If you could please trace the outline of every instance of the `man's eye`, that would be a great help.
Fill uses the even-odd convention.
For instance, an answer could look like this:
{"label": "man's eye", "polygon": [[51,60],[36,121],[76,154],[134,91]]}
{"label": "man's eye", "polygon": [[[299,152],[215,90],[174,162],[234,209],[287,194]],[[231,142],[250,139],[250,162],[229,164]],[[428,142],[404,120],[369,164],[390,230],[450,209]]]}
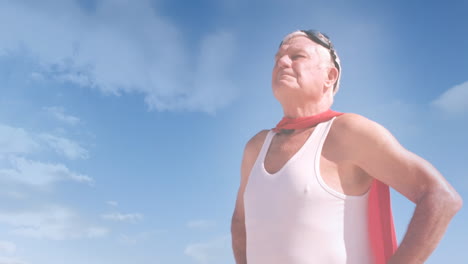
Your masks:
{"label": "man's eye", "polygon": [[297,54],[292,56],[291,57],[292,60],[296,60],[301,58],[305,58],[305,56],[301,54]]}

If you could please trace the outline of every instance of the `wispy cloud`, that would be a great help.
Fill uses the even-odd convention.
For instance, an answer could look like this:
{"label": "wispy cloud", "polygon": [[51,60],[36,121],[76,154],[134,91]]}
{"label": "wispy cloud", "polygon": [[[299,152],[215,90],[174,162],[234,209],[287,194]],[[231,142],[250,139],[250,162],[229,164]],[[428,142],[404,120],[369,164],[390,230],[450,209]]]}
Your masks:
{"label": "wispy cloud", "polygon": [[461,84],[455,86],[449,89],[432,102],[432,105],[436,107],[441,110],[447,114],[464,114],[468,113],[468,81]]}
{"label": "wispy cloud", "polygon": [[28,263],[22,260],[17,258],[7,257],[0,257],[0,264],[26,264]]}
{"label": "wispy cloud", "polygon": [[15,182],[41,187],[48,186],[62,180],[69,180],[82,183],[93,184],[93,179],[89,176],[76,173],[69,170],[65,165],[61,164],[46,163],[37,161],[30,160],[20,157],[10,157],[9,159],[11,167],[0,169],[0,178]]}
{"label": "wispy cloud", "polygon": [[193,259],[198,263],[203,264],[207,264],[222,263],[226,261],[224,258],[230,255],[228,251],[230,251],[230,236],[227,235],[222,237],[214,239],[208,242],[203,242],[190,244],[186,247],[184,251],[185,255],[189,256]]}
{"label": "wispy cloud", "polygon": [[113,207],[117,207],[118,206],[118,202],[116,201],[107,201],[106,204]]}
{"label": "wispy cloud", "polygon": [[155,91],[148,94],[145,100],[151,108],[159,110],[177,110],[181,109],[192,110],[200,110],[205,112],[212,113],[217,109],[226,105],[236,97],[236,91],[233,83],[229,81],[229,77],[227,74],[234,51],[234,36],[226,32],[218,32],[206,36],[202,39],[194,73],[187,90],[181,92],[176,98],[169,100]]}
{"label": "wispy cloud", "polygon": [[31,153],[39,148],[39,144],[35,141],[32,135],[25,130],[21,128],[12,127],[7,125],[0,124],[0,154],[20,154]]}
{"label": "wispy cloud", "polygon": [[133,222],[131,223],[137,222],[143,219],[143,215],[139,213],[134,213],[124,214],[120,213],[116,212],[118,213],[110,213],[101,215],[102,218],[106,220],[116,221],[123,222]]}
{"label": "wispy cloud", "polygon": [[139,241],[142,239],[146,238],[148,236],[143,235],[139,235],[133,236],[122,234],[124,235],[120,235],[118,239],[121,243],[129,245],[134,245]]}
{"label": "wispy cloud", "polygon": [[18,200],[22,200],[24,199],[28,196],[26,193],[14,190],[2,190],[4,191],[0,191],[0,196],[2,196],[6,197],[10,199]]}
{"label": "wispy cloud", "polygon": [[[42,70],[34,72],[34,79],[50,78],[86,87],[96,88],[107,94],[120,94],[128,92],[143,94],[147,103],[151,109],[162,110],[188,110],[212,112],[230,102],[236,95],[228,73],[235,46],[235,40],[232,34],[221,31],[201,36],[201,43],[186,43],[182,31],[155,10],[149,0],[135,1],[122,1],[104,0],[97,3],[95,9],[91,12],[80,7],[76,0],[51,0],[39,5],[33,2],[13,1],[3,2],[0,11],[0,31],[10,32],[0,36],[0,53],[5,55],[23,48],[36,59]],[[199,53],[194,57],[188,54]]]}
{"label": "wispy cloud", "polygon": [[79,122],[80,124],[80,119],[77,117],[70,115],[65,114],[65,110],[63,107],[59,107],[55,106],[53,107],[44,107],[44,110],[54,117],[55,118],[60,121],[70,125],[77,125]]}
{"label": "wispy cloud", "polygon": [[9,241],[0,241],[0,252],[4,252],[8,254],[11,254],[15,252],[16,250],[16,245],[13,243]]}
{"label": "wispy cloud", "polygon": [[48,206],[41,210],[6,212],[0,212],[0,223],[10,226],[10,232],[22,236],[40,239],[60,240],[86,238],[92,238],[101,237],[107,235],[109,231],[107,228],[95,226],[90,226],[83,224],[75,212],[67,208],[59,206]]}
{"label": "wispy cloud", "polygon": [[98,238],[106,236],[109,232],[109,229],[108,229],[104,227],[89,227],[84,230],[85,231],[84,235],[88,238]]}
{"label": "wispy cloud", "polygon": [[18,155],[19,154],[29,154],[42,149],[51,149],[57,153],[71,160],[81,159],[85,159],[89,158],[89,152],[78,143],[73,140],[67,138],[46,133],[34,133],[22,128],[14,127],[0,123],[0,154]]}
{"label": "wispy cloud", "polygon": [[192,220],[187,223],[187,227],[193,229],[206,229],[215,226],[215,222],[214,221],[206,220]]}
{"label": "wispy cloud", "polygon": [[119,235],[118,240],[120,243],[128,245],[135,245],[138,243],[144,242],[145,241],[155,234],[162,233],[165,231],[161,230],[154,230],[156,231],[139,232],[141,233],[133,234],[123,234]]}
{"label": "wispy cloud", "polygon": [[49,147],[53,149],[59,154],[63,155],[68,158],[72,160],[81,159],[88,159],[89,155],[88,151],[82,147],[76,142],[66,138],[52,135],[50,134],[42,134],[38,137],[43,140]]}

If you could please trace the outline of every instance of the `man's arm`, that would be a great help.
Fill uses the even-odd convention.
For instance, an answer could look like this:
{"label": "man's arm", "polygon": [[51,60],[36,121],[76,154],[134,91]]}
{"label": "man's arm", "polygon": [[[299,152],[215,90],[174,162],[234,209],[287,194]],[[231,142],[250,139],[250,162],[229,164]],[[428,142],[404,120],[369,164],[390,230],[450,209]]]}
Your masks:
{"label": "man's arm", "polygon": [[244,150],[241,168],[241,181],[237,196],[235,208],[232,218],[231,230],[232,244],[236,264],[247,264],[246,255],[246,234],[245,225],[244,204],[244,200],[243,198],[245,190],[251,170],[257,158],[262,145],[268,131],[264,130],[259,133],[248,142]]}
{"label": "man's arm", "polygon": [[342,117],[339,123],[341,129],[346,135],[342,143],[347,145],[347,154],[354,162],[371,176],[390,186],[415,203],[416,208],[404,238],[393,257],[389,260],[388,264],[415,263],[423,263],[431,254],[443,236],[451,219],[462,206],[462,200],[460,196],[436,169],[427,161],[403,148],[391,134],[384,128],[376,123],[358,115],[348,114]]}

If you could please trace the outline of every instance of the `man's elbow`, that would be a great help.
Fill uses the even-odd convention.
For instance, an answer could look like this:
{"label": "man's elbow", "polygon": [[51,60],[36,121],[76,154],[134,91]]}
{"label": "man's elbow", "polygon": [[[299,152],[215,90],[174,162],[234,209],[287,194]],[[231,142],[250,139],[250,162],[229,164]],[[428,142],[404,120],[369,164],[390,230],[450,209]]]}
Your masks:
{"label": "man's elbow", "polygon": [[463,204],[463,200],[459,194],[452,188],[449,188],[449,190],[445,189],[438,189],[437,191],[433,192],[434,196],[435,199],[441,203],[440,205],[442,206],[444,211],[449,214],[453,216],[454,215],[462,208]]}
{"label": "man's elbow", "polygon": [[463,204],[463,200],[461,196],[456,192],[453,195],[452,193],[453,199],[452,205],[455,213],[459,211],[462,208]]}

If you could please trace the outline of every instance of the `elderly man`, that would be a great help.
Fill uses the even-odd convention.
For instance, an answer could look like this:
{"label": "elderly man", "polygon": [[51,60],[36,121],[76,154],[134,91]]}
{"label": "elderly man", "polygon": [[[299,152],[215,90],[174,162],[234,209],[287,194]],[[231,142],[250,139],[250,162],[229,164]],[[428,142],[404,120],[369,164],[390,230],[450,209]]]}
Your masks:
{"label": "elderly man", "polygon": [[[276,55],[272,76],[272,89],[275,97],[282,105],[284,117],[275,129],[261,131],[248,142],[245,148],[241,169],[241,181],[232,222],[232,244],[237,264],[319,264],[422,263],[427,259],[442,237],[451,219],[462,206],[462,199],[437,170],[426,161],[402,147],[388,131],[377,123],[356,114],[341,114],[330,110],[334,96],[338,89],[341,70],[339,58],[327,36],[316,31],[295,31],[284,38]],[[394,239],[393,235],[391,214],[371,211],[386,206],[385,196],[388,192],[388,186],[392,187],[417,205],[403,240],[397,250],[395,241],[390,255],[382,253],[388,245],[388,239]],[[369,227],[372,221],[377,222],[377,239]],[[380,249],[374,244],[385,243]],[[378,183],[386,188],[380,189],[378,194]],[[372,196],[373,187],[377,194]]]}

